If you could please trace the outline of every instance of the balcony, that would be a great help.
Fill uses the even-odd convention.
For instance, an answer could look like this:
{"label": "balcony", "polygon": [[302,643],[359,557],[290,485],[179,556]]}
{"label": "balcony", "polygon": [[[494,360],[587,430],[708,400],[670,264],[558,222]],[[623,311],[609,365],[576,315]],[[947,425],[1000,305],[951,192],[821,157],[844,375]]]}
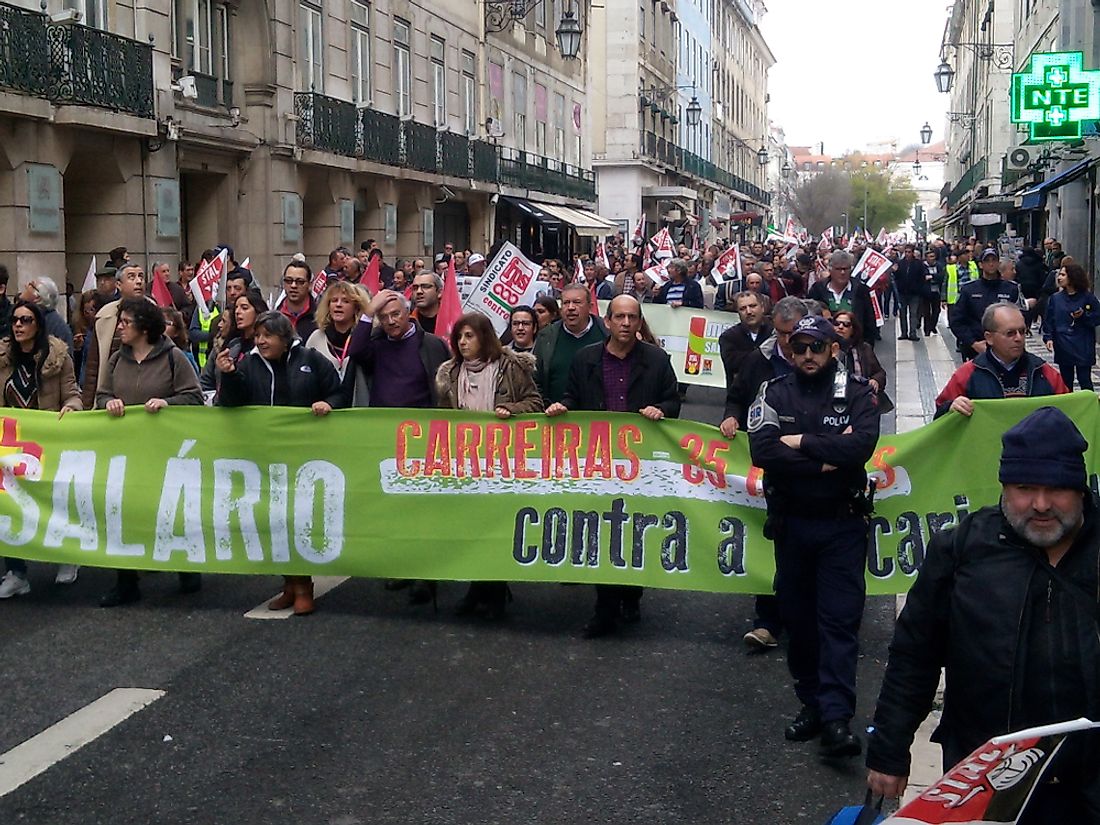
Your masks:
{"label": "balcony", "polygon": [[596,197],[595,180],[593,172],[552,159],[517,150],[501,148],[499,162],[499,183],[527,189],[557,194],[578,199],[592,201]]}
{"label": "balcony", "polygon": [[0,3],[0,87],[48,99],[55,103],[85,105],[133,114],[145,118],[153,117],[152,45],[81,25],[51,24],[44,15]]}
{"label": "balcony", "polygon": [[394,166],[400,165],[400,146],[401,122],[398,117],[369,108],[362,108],[360,112],[360,126],[363,137],[363,155],[364,159],[383,164]]}
{"label": "balcony", "polygon": [[[366,160],[390,166],[557,194],[581,200],[594,201],[596,192],[594,172],[554,160],[520,151],[504,149],[483,141],[471,140],[464,135],[439,130],[431,126],[367,108],[357,109],[354,104],[312,92],[299,92],[294,95],[297,120],[297,146]],[[671,144],[663,150],[678,158],[680,150]]]}
{"label": "balcony", "polygon": [[88,105],[132,114],[145,118],[153,117],[152,45],[81,25],[48,25],[47,30],[48,52],[50,64],[50,83],[48,97],[55,102]]}
{"label": "balcony", "polygon": [[988,158],[982,158],[971,166],[962,176],[957,184],[952,188],[947,197],[947,204],[950,209],[956,206],[962,198],[987,176]]}
{"label": "balcony", "polygon": [[297,118],[296,135],[298,145],[304,148],[326,151],[349,157],[362,156],[362,135],[357,109],[355,104],[312,92],[294,94],[295,114]]}
{"label": "balcony", "polygon": [[0,87],[45,98],[49,88],[49,65],[46,32],[48,23],[45,15],[0,3]]}
{"label": "balcony", "polygon": [[738,176],[691,152],[684,150],[673,142],[651,132],[646,131],[641,133],[640,154],[663,164],[684,175],[691,175],[729,190],[735,190],[760,203],[771,204],[771,195],[760,187]]}
{"label": "balcony", "polygon": [[177,81],[186,74],[194,79],[197,98],[193,101],[196,105],[207,108],[228,110],[233,104],[233,82],[190,69],[185,69],[178,65],[173,65],[172,72],[173,81]]}

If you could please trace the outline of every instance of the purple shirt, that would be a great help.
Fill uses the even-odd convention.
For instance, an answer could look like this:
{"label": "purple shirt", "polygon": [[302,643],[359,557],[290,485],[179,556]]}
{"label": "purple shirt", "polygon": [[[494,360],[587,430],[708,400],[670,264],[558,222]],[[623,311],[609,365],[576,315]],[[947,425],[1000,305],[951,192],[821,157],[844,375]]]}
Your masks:
{"label": "purple shirt", "polygon": [[612,412],[633,412],[628,408],[627,396],[630,380],[631,367],[634,357],[634,347],[625,358],[620,358],[611,353],[605,345],[603,352],[602,365],[602,372],[606,410]]}

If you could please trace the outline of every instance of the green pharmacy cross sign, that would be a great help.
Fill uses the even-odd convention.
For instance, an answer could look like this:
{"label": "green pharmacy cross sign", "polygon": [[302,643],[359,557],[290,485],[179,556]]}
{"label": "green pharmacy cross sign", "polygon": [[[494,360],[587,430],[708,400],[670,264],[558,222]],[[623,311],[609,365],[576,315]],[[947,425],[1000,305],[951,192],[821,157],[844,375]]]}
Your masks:
{"label": "green pharmacy cross sign", "polygon": [[1012,75],[1011,106],[1012,123],[1028,124],[1030,142],[1081,139],[1083,121],[1100,119],[1100,70],[1085,70],[1083,52],[1057,52],[1031,54],[1029,69]]}

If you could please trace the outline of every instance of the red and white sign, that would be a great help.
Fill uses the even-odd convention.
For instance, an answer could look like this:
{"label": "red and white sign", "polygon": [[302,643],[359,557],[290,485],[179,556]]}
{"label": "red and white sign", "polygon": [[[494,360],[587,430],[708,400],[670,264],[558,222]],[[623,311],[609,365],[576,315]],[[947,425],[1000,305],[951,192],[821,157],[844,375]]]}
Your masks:
{"label": "red and white sign", "polygon": [[644,229],[646,222],[646,214],[643,212],[640,217],[639,221],[634,232],[632,239],[633,246],[638,247],[642,246],[644,242]]}
{"label": "red and white sign", "polygon": [[664,262],[660,262],[644,270],[643,274],[650,278],[657,287],[663,286],[670,278],[667,268]]}
{"label": "red and white sign", "polygon": [[889,271],[893,264],[885,255],[870,248],[867,248],[856,265],[852,273],[852,277],[864,282],[869,289],[873,289],[880,279]]}
{"label": "red and white sign", "polygon": [[223,249],[218,256],[211,260],[203,263],[199,268],[190,283],[190,288],[200,315],[204,320],[209,317],[209,303],[217,299],[217,288],[226,272],[227,264],[227,250]]}
{"label": "red and white sign", "polygon": [[599,265],[604,267],[610,270],[610,263],[606,251],[605,245],[602,241],[597,243],[595,251],[595,262]]}
{"label": "red and white sign", "polygon": [[463,312],[477,311],[486,315],[491,321],[498,336],[507,329],[510,313],[516,306],[532,303],[538,293],[539,285],[537,278],[540,267],[526,258],[518,248],[510,243],[505,243],[486,268],[484,274],[463,306]]}
{"label": "red and white sign", "polygon": [[1087,718],[1074,721],[1030,729],[991,740],[977,749],[914,800],[903,806],[892,816],[884,821],[884,825],[1008,825],[1018,822],[1025,810],[1036,785],[1068,734],[1098,727]]}
{"label": "red and white sign", "polygon": [[740,254],[738,245],[734,243],[724,252],[716,260],[712,271],[723,281],[731,279],[742,279],[743,275]]}
{"label": "red and white sign", "polygon": [[796,226],[793,217],[788,217],[786,222],[784,234],[789,237],[797,238]]}
{"label": "red and white sign", "polygon": [[674,257],[674,245],[670,234],[667,228],[662,228],[657,234],[650,239],[652,250],[652,259],[655,261],[666,261]]}

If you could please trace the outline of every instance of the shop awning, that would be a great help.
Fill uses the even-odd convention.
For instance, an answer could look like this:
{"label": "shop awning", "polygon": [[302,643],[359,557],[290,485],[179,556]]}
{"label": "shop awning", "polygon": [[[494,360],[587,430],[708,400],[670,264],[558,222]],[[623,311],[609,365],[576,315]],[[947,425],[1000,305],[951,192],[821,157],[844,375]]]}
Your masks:
{"label": "shop awning", "polygon": [[543,204],[533,202],[520,198],[508,196],[501,196],[501,200],[507,202],[532,219],[537,221],[541,224],[545,224],[557,226],[561,223],[561,219],[555,215],[543,209]]}
{"label": "shop awning", "polygon": [[971,215],[981,214],[1004,215],[1015,210],[1015,195],[1001,195],[977,199],[971,203],[970,208]]}
{"label": "shop awning", "polygon": [[563,222],[572,226],[577,234],[588,237],[603,237],[616,234],[619,230],[619,225],[584,209],[544,203],[531,202],[531,205]]}
{"label": "shop awning", "polygon": [[1040,184],[1024,192],[1021,201],[1021,208],[1027,210],[1037,209],[1042,206],[1044,196],[1049,192],[1073,181],[1085,174],[1100,158],[1090,157],[1059,173],[1044,181]]}

